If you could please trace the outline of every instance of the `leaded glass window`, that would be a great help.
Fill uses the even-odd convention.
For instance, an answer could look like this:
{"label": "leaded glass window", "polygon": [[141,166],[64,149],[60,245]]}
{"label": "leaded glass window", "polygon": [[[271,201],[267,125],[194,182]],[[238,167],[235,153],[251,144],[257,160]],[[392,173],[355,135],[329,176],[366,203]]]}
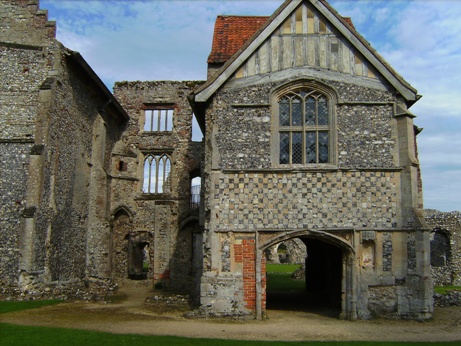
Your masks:
{"label": "leaded glass window", "polygon": [[170,158],[166,155],[158,155],[150,154],[145,158],[144,165],[143,192],[152,194],[159,193],[170,193],[171,181],[170,183],[171,162]]}
{"label": "leaded glass window", "polygon": [[308,164],[329,163],[331,158],[330,151],[330,127],[331,123],[330,114],[330,109],[327,97],[319,92],[311,90],[300,90],[289,92],[281,97],[278,102],[279,112],[279,119],[278,123],[280,147],[279,158],[279,164]]}

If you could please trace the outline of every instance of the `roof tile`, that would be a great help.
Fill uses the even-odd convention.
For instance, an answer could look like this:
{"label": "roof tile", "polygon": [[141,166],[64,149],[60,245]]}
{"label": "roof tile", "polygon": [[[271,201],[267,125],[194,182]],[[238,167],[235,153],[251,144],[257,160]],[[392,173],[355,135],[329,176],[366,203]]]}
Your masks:
{"label": "roof tile", "polygon": [[208,58],[208,63],[225,63],[233,54],[237,52],[252,35],[268,20],[269,16],[218,16],[216,20],[213,37],[212,50]]}

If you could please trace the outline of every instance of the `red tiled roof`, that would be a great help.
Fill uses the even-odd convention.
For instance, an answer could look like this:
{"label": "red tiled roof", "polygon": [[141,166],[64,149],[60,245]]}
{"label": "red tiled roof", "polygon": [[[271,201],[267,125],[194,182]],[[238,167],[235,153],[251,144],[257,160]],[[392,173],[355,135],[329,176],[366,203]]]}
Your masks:
{"label": "red tiled roof", "polygon": [[243,46],[246,41],[271,17],[265,16],[218,16],[215,23],[212,47],[212,50],[208,58],[208,63],[224,63]]}
{"label": "red tiled roof", "polygon": [[342,17],[347,23],[351,28],[355,30],[355,27],[352,21],[351,17]]}
{"label": "red tiled roof", "polygon": [[[215,23],[212,46],[212,50],[208,58],[208,63],[224,63],[244,45],[245,43],[270,17],[266,16],[218,16]],[[343,17],[343,18],[351,28],[355,30],[355,28],[350,17]]]}

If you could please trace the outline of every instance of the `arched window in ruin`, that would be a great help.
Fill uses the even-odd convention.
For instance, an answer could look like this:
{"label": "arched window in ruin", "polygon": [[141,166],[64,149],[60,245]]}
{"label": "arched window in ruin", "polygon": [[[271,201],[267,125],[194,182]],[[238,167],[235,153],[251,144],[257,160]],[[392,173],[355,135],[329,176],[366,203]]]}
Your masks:
{"label": "arched window in ruin", "polygon": [[156,194],[167,193],[171,193],[171,161],[168,155],[164,154],[150,154],[146,156],[144,161],[143,190],[144,193]]}
{"label": "arched window in ruin", "polygon": [[132,229],[132,224],[130,221],[131,214],[123,207],[116,210],[113,217],[112,228],[112,277],[117,278],[127,278],[128,274],[127,270],[128,264],[128,235]]}
{"label": "arched window in ruin", "polygon": [[450,240],[448,234],[444,230],[435,229],[431,234],[430,249],[431,247],[431,266],[436,267],[442,267],[446,266],[449,260],[450,252]]}

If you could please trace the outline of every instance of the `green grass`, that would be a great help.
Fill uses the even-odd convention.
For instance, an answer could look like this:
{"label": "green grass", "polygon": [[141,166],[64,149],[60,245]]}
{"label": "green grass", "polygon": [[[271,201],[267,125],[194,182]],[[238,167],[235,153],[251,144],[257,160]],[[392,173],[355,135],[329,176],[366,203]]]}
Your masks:
{"label": "green grass", "polygon": [[267,264],[266,267],[266,272],[269,273],[289,273],[291,274],[302,265],[298,264]]}
{"label": "green grass", "polygon": [[43,306],[54,305],[58,304],[63,302],[60,300],[38,300],[36,301],[6,301],[0,302],[0,313],[4,313],[29,309],[33,309],[38,308]]}
{"label": "green grass", "polygon": [[287,274],[281,273],[283,274],[267,273],[267,291],[276,291],[280,292],[295,291],[301,291],[305,289],[305,281],[299,281],[291,279],[291,274]]}
{"label": "green grass", "polygon": [[[49,346],[58,345],[64,345],[69,346],[78,345],[93,346],[144,345],[167,346],[176,345],[180,346],[185,345],[193,345],[214,346],[221,345],[225,346],[244,345],[256,345],[254,346],[267,345],[273,346],[282,345],[311,345],[334,346],[395,346],[403,344],[398,342],[366,342],[362,341],[352,342],[290,342],[268,341],[249,341],[233,340],[211,339],[200,339],[166,336],[154,336],[123,334],[115,334],[74,329],[39,327],[35,327],[5,324],[1,322],[0,327],[0,339],[2,345],[45,345]],[[459,345],[459,342],[418,342],[414,343],[406,343],[415,346],[443,345],[444,346]]]}
{"label": "green grass", "polygon": [[292,273],[302,265],[296,264],[267,264],[266,267],[267,287],[267,291],[276,291],[280,292],[295,291],[301,291],[305,289],[305,282],[291,279]]}
{"label": "green grass", "polygon": [[461,286],[437,286],[433,288],[435,293],[443,294],[443,295],[448,293],[448,291],[461,291]]}

